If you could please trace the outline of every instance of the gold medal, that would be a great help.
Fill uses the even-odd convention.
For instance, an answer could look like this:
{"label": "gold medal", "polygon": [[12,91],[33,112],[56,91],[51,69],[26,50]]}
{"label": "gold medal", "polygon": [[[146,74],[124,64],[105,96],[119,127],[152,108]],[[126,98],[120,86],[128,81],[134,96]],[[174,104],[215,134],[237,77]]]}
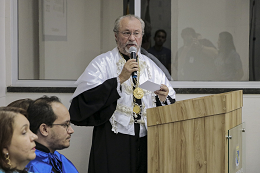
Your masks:
{"label": "gold medal", "polygon": [[144,95],[144,93],[142,89],[138,87],[134,90],[134,92],[133,93],[135,98],[137,99],[141,99]]}
{"label": "gold medal", "polygon": [[137,104],[135,104],[133,108],[133,111],[137,114],[141,113],[140,112],[140,106]]}

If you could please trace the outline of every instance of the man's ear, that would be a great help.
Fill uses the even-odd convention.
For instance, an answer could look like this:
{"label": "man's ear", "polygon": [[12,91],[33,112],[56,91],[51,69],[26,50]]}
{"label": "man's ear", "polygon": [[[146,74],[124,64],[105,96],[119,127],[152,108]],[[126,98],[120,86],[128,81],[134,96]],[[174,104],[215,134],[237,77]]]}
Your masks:
{"label": "man's ear", "polygon": [[47,137],[49,133],[49,126],[47,126],[47,125],[43,123],[44,124],[41,124],[38,130],[41,135]]}
{"label": "man's ear", "polygon": [[113,33],[115,34],[115,41],[117,42],[118,37],[117,33]]}

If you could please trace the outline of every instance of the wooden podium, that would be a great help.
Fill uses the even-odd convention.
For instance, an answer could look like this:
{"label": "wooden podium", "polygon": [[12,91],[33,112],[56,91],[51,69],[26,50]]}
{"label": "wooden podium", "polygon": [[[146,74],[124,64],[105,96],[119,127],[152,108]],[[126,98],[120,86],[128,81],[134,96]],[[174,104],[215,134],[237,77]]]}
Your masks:
{"label": "wooden podium", "polygon": [[228,130],[242,123],[242,107],[243,103],[242,96],[243,95],[242,90],[191,99],[176,102],[175,104],[147,109],[148,129],[148,173],[228,173],[228,140],[226,137],[228,134]]}

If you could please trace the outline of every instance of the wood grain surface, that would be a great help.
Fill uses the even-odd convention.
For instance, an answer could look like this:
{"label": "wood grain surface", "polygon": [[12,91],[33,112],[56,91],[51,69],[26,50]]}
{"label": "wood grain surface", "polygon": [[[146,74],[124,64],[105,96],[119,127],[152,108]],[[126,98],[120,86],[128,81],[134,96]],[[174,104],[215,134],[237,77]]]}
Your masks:
{"label": "wood grain surface", "polygon": [[148,173],[218,173],[227,172],[228,156],[228,147],[226,137],[229,129],[241,124],[242,120],[242,107],[243,103],[241,90],[219,94],[176,102],[177,103],[171,105],[153,108],[147,110],[148,128]]}

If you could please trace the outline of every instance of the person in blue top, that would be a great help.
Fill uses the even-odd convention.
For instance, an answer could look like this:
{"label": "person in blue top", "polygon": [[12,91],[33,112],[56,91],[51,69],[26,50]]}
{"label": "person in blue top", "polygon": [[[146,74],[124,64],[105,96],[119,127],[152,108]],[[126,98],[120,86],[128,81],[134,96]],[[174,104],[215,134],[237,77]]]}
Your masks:
{"label": "person in blue top", "polygon": [[33,160],[26,166],[28,170],[32,172],[43,173],[79,173],[75,167],[70,160],[67,159],[64,155],[60,154],[57,150],[61,150],[70,146],[70,139],[74,131],[70,125],[70,115],[67,108],[61,103],[59,99],[55,96],[47,97],[49,96],[44,96],[37,99],[27,108],[29,122],[31,123],[31,130],[38,135],[38,139],[36,141],[36,158]]}
{"label": "person in blue top", "polygon": [[26,117],[27,115],[25,110],[19,108],[13,107],[0,107],[0,151],[1,149],[0,156],[0,173],[27,173],[25,166],[32,160],[36,157],[35,152],[35,141],[37,137],[30,129],[30,124]]}

